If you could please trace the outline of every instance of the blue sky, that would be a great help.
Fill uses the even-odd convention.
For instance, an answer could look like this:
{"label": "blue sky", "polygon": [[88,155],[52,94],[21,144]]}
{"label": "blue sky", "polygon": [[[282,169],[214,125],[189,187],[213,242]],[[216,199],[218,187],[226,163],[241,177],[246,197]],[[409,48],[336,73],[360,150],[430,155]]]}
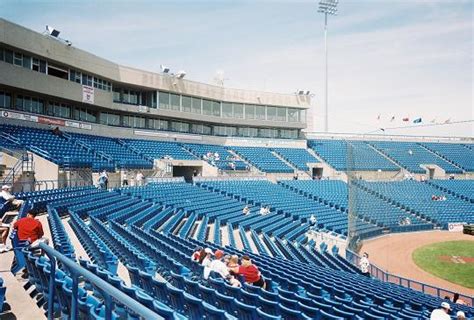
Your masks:
{"label": "blue sky", "polygon": [[[54,26],[77,47],[118,63],[157,72],[161,63],[175,70],[184,69],[192,80],[213,83],[217,72],[224,73],[225,86],[239,88],[291,93],[299,89],[307,89],[316,94],[312,112],[314,116],[313,131],[323,130],[324,69],[323,16],[317,13],[317,1],[18,1],[2,0],[0,4],[0,14],[4,18],[41,32],[46,24]],[[400,119],[422,117],[424,122],[442,122],[474,119],[473,96],[473,1],[364,0],[360,1],[342,0],[339,4],[339,15],[329,19],[329,131],[365,133],[383,128],[404,126]],[[452,125],[386,130],[393,134],[474,136],[474,123]],[[397,119],[393,122],[389,121],[393,115]]]}

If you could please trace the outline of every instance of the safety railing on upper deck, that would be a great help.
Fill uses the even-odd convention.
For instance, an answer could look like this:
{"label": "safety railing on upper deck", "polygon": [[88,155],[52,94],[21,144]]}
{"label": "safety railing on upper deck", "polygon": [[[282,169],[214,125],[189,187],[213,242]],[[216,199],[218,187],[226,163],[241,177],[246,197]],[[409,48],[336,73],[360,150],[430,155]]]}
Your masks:
{"label": "safety railing on upper deck", "polygon": [[113,308],[116,303],[121,305],[143,319],[163,319],[163,318],[140,303],[89,271],[79,265],[73,261],[42,242],[39,246],[45,253],[49,257],[51,264],[48,297],[48,319],[54,319],[54,298],[56,293],[55,280],[57,265],[60,262],[63,267],[68,269],[72,277],[71,312],[69,319],[74,320],[78,319],[78,299],[79,277],[82,277],[93,286],[98,289],[104,298],[105,312],[105,319],[108,320],[112,319]]}
{"label": "safety railing on upper deck", "polygon": [[[394,275],[390,273],[371,263],[370,266],[370,272],[371,276],[384,282],[388,282],[393,283],[418,291],[434,296],[438,297],[443,298],[447,296],[452,297],[454,296],[455,292],[445,289],[434,286],[414,280]],[[346,248],[346,259],[355,266],[359,266],[360,256],[352,251]],[[474,297],[462,294],[463,293],[458,292],[461,299],[466,302],[466,304],[470,306],[474,306]]]}

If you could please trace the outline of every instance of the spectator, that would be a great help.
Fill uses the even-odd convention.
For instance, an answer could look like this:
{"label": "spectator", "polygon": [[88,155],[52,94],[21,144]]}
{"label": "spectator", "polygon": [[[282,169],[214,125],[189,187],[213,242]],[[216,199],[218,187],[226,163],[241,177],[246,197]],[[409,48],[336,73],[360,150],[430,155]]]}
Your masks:
{"label": "spectator", "polygon": [[236,274],[242,275],[244,280],[247,284],[251,284],[265,289],[266,285],[265,281],[262,276],[257,267],[253,265],[249,256],[245,255],[241,257],[241,265],[230,270]]}
{"label": "spectator", "polygon": [[361,259],[360,258],[359,266],[362,274],[370,278],[370,273],[369,271],[370,263],[368,259],[369,256],[367,252],[364,252],[364,253]]}
{"label": "spectator", "polygon": [[211,258],[213,253],[211,249],[210,248],[206,248],[204,251],[205,256],[204,257],[202,261],[201,259],[201,265],[205,267],[209,267],[212,260],[212,258]]}
{"label": "spectator", "polygon": [[456,319],[459,320],[465,320],[466,318],[465,313],[462,311],[458,311],[456,315]]}
{"label": "spectator", "polygon": [[35,219],[36,215],[33,211],[30,211],[25,218],[20,219],[15,222],[13,228],[17,231],[18,239],[21,241],[26,241],[31,242],[32,246],[36,246],[40,242],[44,242],[48,243],[48,239],[44,237],[43,228],[41,222]]}
{"label": "spectator", "polygon": [[0,197],[4,199],[3,200],[7,206],[8,210],[17,210],[20,208],[24,201],[22,200],[18,200],[10,193],[11,187],[8,185],[4,185],[2,186],[2,190],[0,193]]}
{"label": "spectator", "polygon": [[231,274],[234,272],[231,270],[239,266],[238,261],[238,256],[236,255],[232,255],[230,258],[228,263],[227,266],[231,272]]}
{"label": "spectator", "polygon": [[261,215],[265,215],[266,214],[266,210],[265,206],[262,205],[259,212],[260,212]]}
{"label": "spectator", "polygon": [[293,180],[298,180],[298,175],[295,173],[293,177]]}
{"label": "spectator", "polygon": [[221,250],[216,250],[214,257],[215,258],[210,264],[208,268],[205,267],[204,272],[204,278],[207,280],[211,271],[215,272],[218,274],[227,281],[233,286],[235,287],[239,287],[241,286],[240,281],[239,281],[234,277],[230,275],[227,265],[223,262],[224,252]]}
{"label": "spectator", "polygon": [[268,206],[270,205],[266,206],[265,210],[265,214],[269,214],[270,212],[270,206]]}
{"label": "spectator", "polygon": [[127,186],[129,185],[128,180],[128,172],[126,171],[124,171],[123,174],[122,186]]}
{"label": "spectator", "polygon": [[413,155],[413,151],[410,149],[409,151],[408,149],[408,154],[411,155]]}
{"label": "spectator", "polygon": [[101,189],[107,189],[108,187],[108,178],[109,178],[106,170],[102,170],[104,171],[99,175],[99,185]]}
{"label": "spectator", "polygon": [[197,247],[193,253],[191,257],[191,260],[197,262],[199,261],[200,255],[202,249],[201,247]]}
{"label": "spectator", "polygon": [[313,213],[310,217],[309,221],[312,228],[314,228],[315,227],[317,223],[317,219],[315,215]]}
{"label": "spectator", "polygon": [[144,178],[144,176],[142,172],[140,171],[139,170],[136,176],[136,182],[137,186],[143,186]]}
{"label": "spectator", "polygon": [[236,170],[236,166],[234,162],[230,162],[229,165],[229,166],[231,169],[232,170]]}
{"label": "spectator", "polygon": [[219,153],[215,152],[214,154],[214,158],[217,162],[218,161],[220,160],[220,156]]}
{"label": "spectator", "polygon": [[57,136],[62,136],[63,134],[61,130],[60,131],[59,127],[56,126],[53,130],[52,128],[52,133]]}
{"label": "spectator", "polygon": [[465,301],[463,301],[463,300],[459,298],[459,293],[455,293],[453,297],[453,298],[452,302],[460,305],[466,305]]}
{"label": "spectator", "polygon": [[442,302],[441,304],[441,308],[433,310],[430,317],[430,320],[450,320],[451,318],[449,315],[449,310],[450,312],[451,308],[448,302]]}
{"label": "spectator", "polygon": [[200,252],[199,253],[199,258],[198,263],[202,265],[202,263],[206,256],[206,253],[204,248],[201,248]]}
{"label": "spectator", "polygon": [[250,210],[247,204],[243,209],[242,211],[243,215],[246,215],[250,213]]}
{"label": "spectator", "polygon": [[9,232],[9,225],[7,224],[2,224],[4,223],[0,224],[0,253],[7,252],[11,250],[13,248],[9,245],[7,245],[7,241]]}

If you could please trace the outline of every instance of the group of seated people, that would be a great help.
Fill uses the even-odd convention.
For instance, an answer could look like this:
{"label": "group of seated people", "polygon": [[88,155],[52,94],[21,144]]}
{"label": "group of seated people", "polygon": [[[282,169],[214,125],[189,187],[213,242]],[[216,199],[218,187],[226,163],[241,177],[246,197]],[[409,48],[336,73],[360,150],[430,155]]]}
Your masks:
{"label": "group of seated people", "polygon": [[270,207],[269,205],[265,206],[262,205],[260,209],[260,214],[262,215],[266,215],[270,213]]}
{"label": "group of seated people", "polygon": [[219,161],[220,160],[220,156],[218,152],[212,153],[213,152],[209,152],[203,156],[203,159],[210,162],[214,165],[215,165],[215,161]]}
{"label": "group of seated people", "polygon": [[265,289],[266,283],[257,267],[252,262],[249,256],[243,255],[240,259],[240,266],[239,263],[239,259],[237,255],[225,255],[222,250],[217,250],[214,252],[209,248],[203,248],[197,247],[192,255],[191,259],[197,263],[201,264],[204,268],[203,275],[204,279],[208,279],[211,273],[213,271],[234,287],[241,287],[243,282],[260,287]]}
{"label": "group of seated people", "polygon": [[446,201],[447,197],[446,199],[446,196],[442,195],[438,196],[436,195],[432,195],[431,198],[432,201]]}
{"label": "group of seated people", "polygon": [[[1,219],[0,230],[0,254],[12,250],[12,246],[7,244],[10,228],[12,224],[10,220],[13,216],[13,220],[17,217],[19,208],[23,205],[23,200],[18,200],[10,193],[11,187],[7,185],[3,185],[0,194],[0,200],[5,207],[2,211],[0,218]],[[46,242],[48,241],[44,236],[43,228],[41,222],[35,219],[36,215],[37,214],[33,211],[28,212],[26,217],[16,220],[13,224],[13,228],[17,233],[19,241],[27,241],[34,246],[42,242]],[[7,211],[14,214],[5,215]]]}
{"label": "group of seated people", "polygon": [[401,218],[399,222],[399,225],[402,226],[411,225],[411,219],[408,217],[403,217],[405,218]]}

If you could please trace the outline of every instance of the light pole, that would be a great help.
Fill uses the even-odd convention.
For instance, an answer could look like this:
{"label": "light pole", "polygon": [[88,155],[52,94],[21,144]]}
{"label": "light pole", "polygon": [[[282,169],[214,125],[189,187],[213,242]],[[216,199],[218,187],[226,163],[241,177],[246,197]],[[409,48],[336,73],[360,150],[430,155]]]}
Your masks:
{"label": "light pole", "polygon": [[319,8],[317,12],[324,13],[325,19],[324,31],[325,53],[325,130],[326,134],[329,130],[328,123],[328,59],[327,36],[327,27],[328,15],[337,15],[337,8],[338,0],[319,0]]}

